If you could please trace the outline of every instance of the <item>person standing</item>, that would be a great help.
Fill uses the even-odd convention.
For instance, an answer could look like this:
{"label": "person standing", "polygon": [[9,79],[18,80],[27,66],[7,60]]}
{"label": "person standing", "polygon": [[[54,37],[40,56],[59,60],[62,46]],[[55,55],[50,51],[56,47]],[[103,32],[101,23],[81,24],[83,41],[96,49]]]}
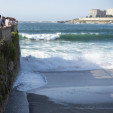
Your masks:
{"label": "person standing", "polygon": [[5,17],[2,16],[2,26],[5,26]]}
{"label": "person standing", "polygon": [[10,19],[6,18],[5,23],[6,26],[9,26],[9,20]]}
{"label": "person standing", "polygon": [[0,16],[0,27],[2,23],[1,15]]}
{"label": "person standing", "polygon": [[4,17],[1,16],[0,23],[1,26],[3,27],[5,25],[5,21]]}

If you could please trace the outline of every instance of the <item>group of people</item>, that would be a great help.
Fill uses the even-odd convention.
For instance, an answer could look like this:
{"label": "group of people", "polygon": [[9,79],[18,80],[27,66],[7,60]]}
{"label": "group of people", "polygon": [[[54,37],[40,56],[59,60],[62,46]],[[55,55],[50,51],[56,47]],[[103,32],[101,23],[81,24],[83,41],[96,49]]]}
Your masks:
{"label": "group of people", "polygon": [[7,26],[9,26],[17,23],[17,20],[14,18],[8,17],[4,17],[0,15],[0,27]]}

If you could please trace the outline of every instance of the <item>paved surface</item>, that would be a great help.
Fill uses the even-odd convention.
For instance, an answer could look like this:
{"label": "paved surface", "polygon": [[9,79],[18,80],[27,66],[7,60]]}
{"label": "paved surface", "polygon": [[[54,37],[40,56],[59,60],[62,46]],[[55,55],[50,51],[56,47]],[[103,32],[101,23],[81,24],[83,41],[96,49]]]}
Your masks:
{"label": "paved surface", "polygon": [[15,90],[14,89],[10,95],[7,107],[6,108],[5,113],[29,113],[28,101],[27,101],[26,97],[26,93],[17,91]]}
{"label": "paved surface", "polygon": [[[101,104],[95,104],[97,105],[93,104],[92,105],[90,104],[91,105],[85,104],[86,105],[76,104],[64,104],[66,105],[62,104],[54,103],[54,102],[49,100],[48,97],[40,95],[34,94],[28,94],[27,98],[28,98],[30,113],[113,113],[113,107],[113,103]],[[107,105],[109,107],[111,106],[112,108],[110,109],[106,109]],[[103,108],[104,107],[106,108]]]}
{"label": "paved surface", "polygon": [[27,92],[29,93],[27,97],[28,99],[30,111],[30,113],[113,113],[113,70],[93,70],[91,71],[85,71],[65,72],[48,72],[42,73],[46,78],[48,82],[48,83],[46,86],[39,89],[37,89]]}
{"label": "paved surface", "polygon": [[21,92],[14,90],[12,92],[9,99],[8,105],[7,105],[5,113],[113,113],[113,70],[94,70],[92,71],[88,71],[68,72],[55,72],[41,73],[47,78],[48,84],[44,87],[27,92],[28,94],[26,99],[26,94],[25,92]]}

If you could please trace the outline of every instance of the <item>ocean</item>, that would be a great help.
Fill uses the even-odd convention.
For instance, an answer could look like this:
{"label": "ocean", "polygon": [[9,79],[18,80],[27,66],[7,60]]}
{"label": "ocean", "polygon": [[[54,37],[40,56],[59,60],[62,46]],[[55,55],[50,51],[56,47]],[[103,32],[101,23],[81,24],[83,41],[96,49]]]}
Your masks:
{"label": "ocean", "polygon": [[47,84],[46,78],[40,73],[43,72],[66,71],[80,71],[85,70],[106,69],[113,69],[113,24],[70,24],[52,23],[48,23],[28,22],[19,22],[18,26],[20,42],[21,54],[21,68],[19,74],[13,87],[17,87],[18,90],[22,91],[26,91],[41,87]]}

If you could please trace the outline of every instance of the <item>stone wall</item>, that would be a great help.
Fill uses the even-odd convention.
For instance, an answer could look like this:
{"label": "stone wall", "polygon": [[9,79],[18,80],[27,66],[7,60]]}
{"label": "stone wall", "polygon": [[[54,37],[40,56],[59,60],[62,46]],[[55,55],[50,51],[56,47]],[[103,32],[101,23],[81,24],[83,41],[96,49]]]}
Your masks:
{"label": "stone wall", "polygon": [[15,77],[16,77],[19,70],[20,64],[20,55],[19,38],[17,29],[17,25],[13,25],[15,26],[12,26],[0,28],[0,113],[4,113],[3,112],[8,100],[8,97],[11,91],[13,83],[15,79]]}
{"label": "stone wall", "polygon": [[17,24],[13,24],[15,25],[9,26],[5,27],[7,26],[1,27],[0,28],[0,40],[3,39],[7,41],[8,42],[12,41],[11,40],[11,32],[17,32]]}

